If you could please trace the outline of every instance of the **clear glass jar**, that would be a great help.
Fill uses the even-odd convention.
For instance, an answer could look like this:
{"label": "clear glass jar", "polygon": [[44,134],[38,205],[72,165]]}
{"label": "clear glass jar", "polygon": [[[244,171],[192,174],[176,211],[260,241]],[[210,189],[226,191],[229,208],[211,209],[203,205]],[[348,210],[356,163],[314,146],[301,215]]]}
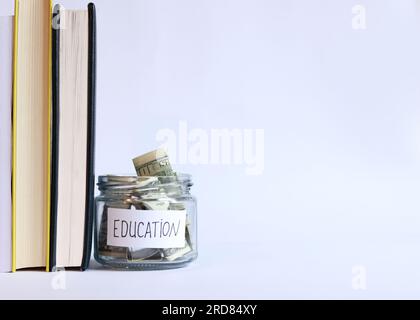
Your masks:
{"label": "clear glass jar", "polygon": [[167,269],[181,267],[195,260],[197,256],[197,208],[196,199],[191,195],[190,190],[193,184],[190,175],[180,174],[175,176],[153,177],[121,176],[99,176],[98,186],[101,193],[96,199],[95,221],[94,254],[96,261],[106,266],[118,268],[138,270],[157,269]]}

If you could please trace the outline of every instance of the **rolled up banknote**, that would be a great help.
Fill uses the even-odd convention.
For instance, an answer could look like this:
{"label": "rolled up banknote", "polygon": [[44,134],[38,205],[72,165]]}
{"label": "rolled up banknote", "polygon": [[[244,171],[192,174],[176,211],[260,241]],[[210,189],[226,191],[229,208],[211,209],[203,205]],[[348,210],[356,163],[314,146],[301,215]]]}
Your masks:
{"label": "rolled up banknote", "polygon": [[[175,176],[175,172],[173,171],[166,151],[162,149],[159,149],[133,159],[133,162],[138,176],[145,176],[154,177],[158,176],[162,177],[167,176]],[[175,202],[175,203],[168,198],[168,202],[164,200],[169,194],[178,193],[178,189],[172,186],[166,186],[164,191],[166,195],[160,197],[160,200],[156,200],[152,192],[149,200],[147,195],[143,196],[141,201],[138,206],[138,209],[149,210],[185,210],[184,204],[180,202]],[[185,243],[185,247],[181,248],[165,249],[161,249],[159,250],[166,261],[173,261],[192,251],[189,231],[187,222],[185,233],[186,238]],[[141,251],[138,255],[135,251],[133,254],[138,257],[142,256]]]}
{"label": "rolled up banknote", "polygon": [[146,154],[133,159],[133,162],[138,176],[170,176],[174,175],[169,159],[168,155],[164,149],[159,149],[154,151],[153,151]]}

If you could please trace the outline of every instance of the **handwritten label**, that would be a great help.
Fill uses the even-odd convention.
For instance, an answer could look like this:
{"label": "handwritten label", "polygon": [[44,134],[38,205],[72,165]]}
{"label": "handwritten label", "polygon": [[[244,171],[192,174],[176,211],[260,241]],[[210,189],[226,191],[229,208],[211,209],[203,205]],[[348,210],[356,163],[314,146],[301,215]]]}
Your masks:
{"label": "handwritten label", "polygon": [[178,211],[160,211],[123,209],[109,208],[108,212],[107,235],[107,244],[111,246],[124,247],[135,249],[157,248],[161,249],[178,248],[185,248],[186,210]]}

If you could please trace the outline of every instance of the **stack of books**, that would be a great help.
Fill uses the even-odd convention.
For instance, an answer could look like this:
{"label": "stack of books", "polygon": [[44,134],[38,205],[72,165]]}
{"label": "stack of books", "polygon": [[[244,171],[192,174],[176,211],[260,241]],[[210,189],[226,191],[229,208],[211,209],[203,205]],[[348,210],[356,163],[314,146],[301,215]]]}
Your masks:
{"label": "stack of books", "polygon": [[14,16],[0,18],[0,272],[8,272],[25,269],[40,269],[52,271],[58,268],[75,268],[84,271],[88,266],[90,258],[93,217],[95,117],[96,67],[96,13],[94,4],[89,4],[87,10],[68,10],[58,5],[53,10],[51,0],[16,0]]}

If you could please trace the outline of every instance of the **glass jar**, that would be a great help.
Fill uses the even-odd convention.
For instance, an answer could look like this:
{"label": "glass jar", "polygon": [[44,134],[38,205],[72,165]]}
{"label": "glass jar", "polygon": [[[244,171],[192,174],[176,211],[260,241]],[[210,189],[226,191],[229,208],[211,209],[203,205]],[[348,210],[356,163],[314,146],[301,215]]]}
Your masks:
{"label": "glass jar", "polygon": [[196,199],[189,193],[192,185],[191,175],[181,174],[175,176],[153,177],[123,176],[99,176],[98,187],[101,193],[96,199],[95,222],[94,254],[96,261],[106,266],[118,268],[138,270],[153,269],[165,269],[181,267],[195,260],[197,256],[197,208]]}

